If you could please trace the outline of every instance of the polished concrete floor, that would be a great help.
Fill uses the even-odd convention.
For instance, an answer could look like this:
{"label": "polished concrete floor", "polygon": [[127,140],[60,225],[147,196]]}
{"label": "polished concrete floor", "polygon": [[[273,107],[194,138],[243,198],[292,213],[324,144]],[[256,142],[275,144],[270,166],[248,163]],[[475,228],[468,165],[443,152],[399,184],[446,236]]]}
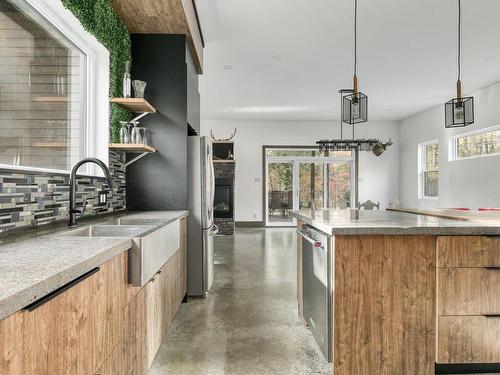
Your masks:
{"label": "polished concrete floor", "polygon": [[182,305],[150,371],[150,375],[170,374],[181,375],[231,375],[235,374],[250,375],[279,375],[332,374],[332,366],[325,361],[312,336],[298,319],[296,301],[296,268],[295,233],[293,228],[251,229],[238,229],[234,236],[215,237],[215,282],[207,299],[190,299],[188,303]]}

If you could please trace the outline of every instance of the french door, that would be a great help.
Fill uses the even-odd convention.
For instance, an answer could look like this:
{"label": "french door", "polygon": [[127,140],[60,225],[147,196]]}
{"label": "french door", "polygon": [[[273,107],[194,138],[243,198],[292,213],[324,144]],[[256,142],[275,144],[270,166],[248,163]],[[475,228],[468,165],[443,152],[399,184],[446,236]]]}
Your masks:
{"label": "french door", "polygon": [[266,203],[265,222],[266,226],[293,226],[297,224],[290,214],[292,210],[330,208],[343,209],[352,206],[353,192],[353,168],[354,164],[352,158],[318,157],[311,158],[297,157],[293,158],[277,157],[268,157],[265,164],[265,199]]}

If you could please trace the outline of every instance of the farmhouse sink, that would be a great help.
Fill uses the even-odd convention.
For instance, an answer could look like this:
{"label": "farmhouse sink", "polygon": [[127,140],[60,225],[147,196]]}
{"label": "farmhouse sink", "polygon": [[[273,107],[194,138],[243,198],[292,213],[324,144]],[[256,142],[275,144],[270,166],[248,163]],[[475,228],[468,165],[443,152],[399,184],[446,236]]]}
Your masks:
{"label": "farmhouse sink", "polygon": [[130,238],[132,241],[132,246],[128,253],[128,281],[134,286],[140,287],[145,285],[160,269],[180,247],[180,222],[177,220],[167,224],[165,220],[121,218],[113,221],[63,232],[54,236],[59,238],[66,237],[71,237],[75,238],[82,237],[98,237],[102,238],[111,237],[119,237]]}
{"label": "farmhouse sink", "polygon": [[166,223],[166,220],[159,219],[137,218],[131,218],[123,217],[125,218],[120,218],[112,220],[105,222],[102,223],[102,225],[117,225],[122,226],[126,225],[141,226],[147,225],[158,226],[163,224]]}
{"label": "farmhouse sink", "polygon": [[125,237],[129,238],[142,236],[155,227],[153,226],[123,225],[94,225],[87,227],[81,228],[65,232],[56,236],[57,237]]}

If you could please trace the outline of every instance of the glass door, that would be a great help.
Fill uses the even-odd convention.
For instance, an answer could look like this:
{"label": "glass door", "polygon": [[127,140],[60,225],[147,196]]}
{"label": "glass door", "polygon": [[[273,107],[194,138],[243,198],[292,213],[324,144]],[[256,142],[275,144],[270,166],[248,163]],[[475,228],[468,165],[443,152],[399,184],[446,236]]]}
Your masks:
{"label": "glass door", "polygon": [[353,184],[352,163],[350,162],[331,162],[326,164],[325,173],[325,181],[327,186],[326,193],[327,195],[325,200],[327,203],[326,208],[341,209],[345,209],[352,206],[352,195],[351,193]]}
{"label": "glass door", "polygon": [[268,162],[266,170],[267,181],[266,196],[267,207],[266,218],[266,225],[271,226],[275,226],[294,225],[294,220],[291,215],[291,211],[295,208],[294,187],[294,161],[288,162]]}
{"label": "glass door", "polygon": [[353,177],[354,159],[352,153],[339,152],[325,156],[314,149],[296,149],[292,150],[273,148],[265,153],[265,222],[266,226],[296,226],[296,221],[291,215],[292,210],[322,209],[326,208],[333,209],[344,209],[351,207],[354,194],[354,184]]}
{"label": "glass door", "polygon": [[309,209],[314,208],[319,209],[324,207],[325,198],[324,163],[318,162],[298,162],[299,186],[299,209]]}

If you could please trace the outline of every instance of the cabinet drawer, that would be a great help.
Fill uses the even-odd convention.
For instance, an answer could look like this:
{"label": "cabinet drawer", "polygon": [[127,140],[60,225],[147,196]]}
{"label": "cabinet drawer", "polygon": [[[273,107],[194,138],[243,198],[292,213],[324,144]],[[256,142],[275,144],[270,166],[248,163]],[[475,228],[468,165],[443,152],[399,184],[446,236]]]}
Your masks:
{"label": "cabinet drawer", "polygon": [[444,236],[437,239],[437,261],[438,267],[481,267],[500,266],[500,237],[472,236]]}
{"label": "cabinet drawer", "polygon": [[496,363],[500,362],[500,318],[489,318],[481,316],[442,316],[438,318],[438,350],[437,361],[442,364],[451,363]]}
{"label": "cabinet drawer", "polygon": [[440,268],[438,271],[438,305],[437,307],[438,315],[471,315],[500,314],[500,268],[493,269],[483,268]]}

